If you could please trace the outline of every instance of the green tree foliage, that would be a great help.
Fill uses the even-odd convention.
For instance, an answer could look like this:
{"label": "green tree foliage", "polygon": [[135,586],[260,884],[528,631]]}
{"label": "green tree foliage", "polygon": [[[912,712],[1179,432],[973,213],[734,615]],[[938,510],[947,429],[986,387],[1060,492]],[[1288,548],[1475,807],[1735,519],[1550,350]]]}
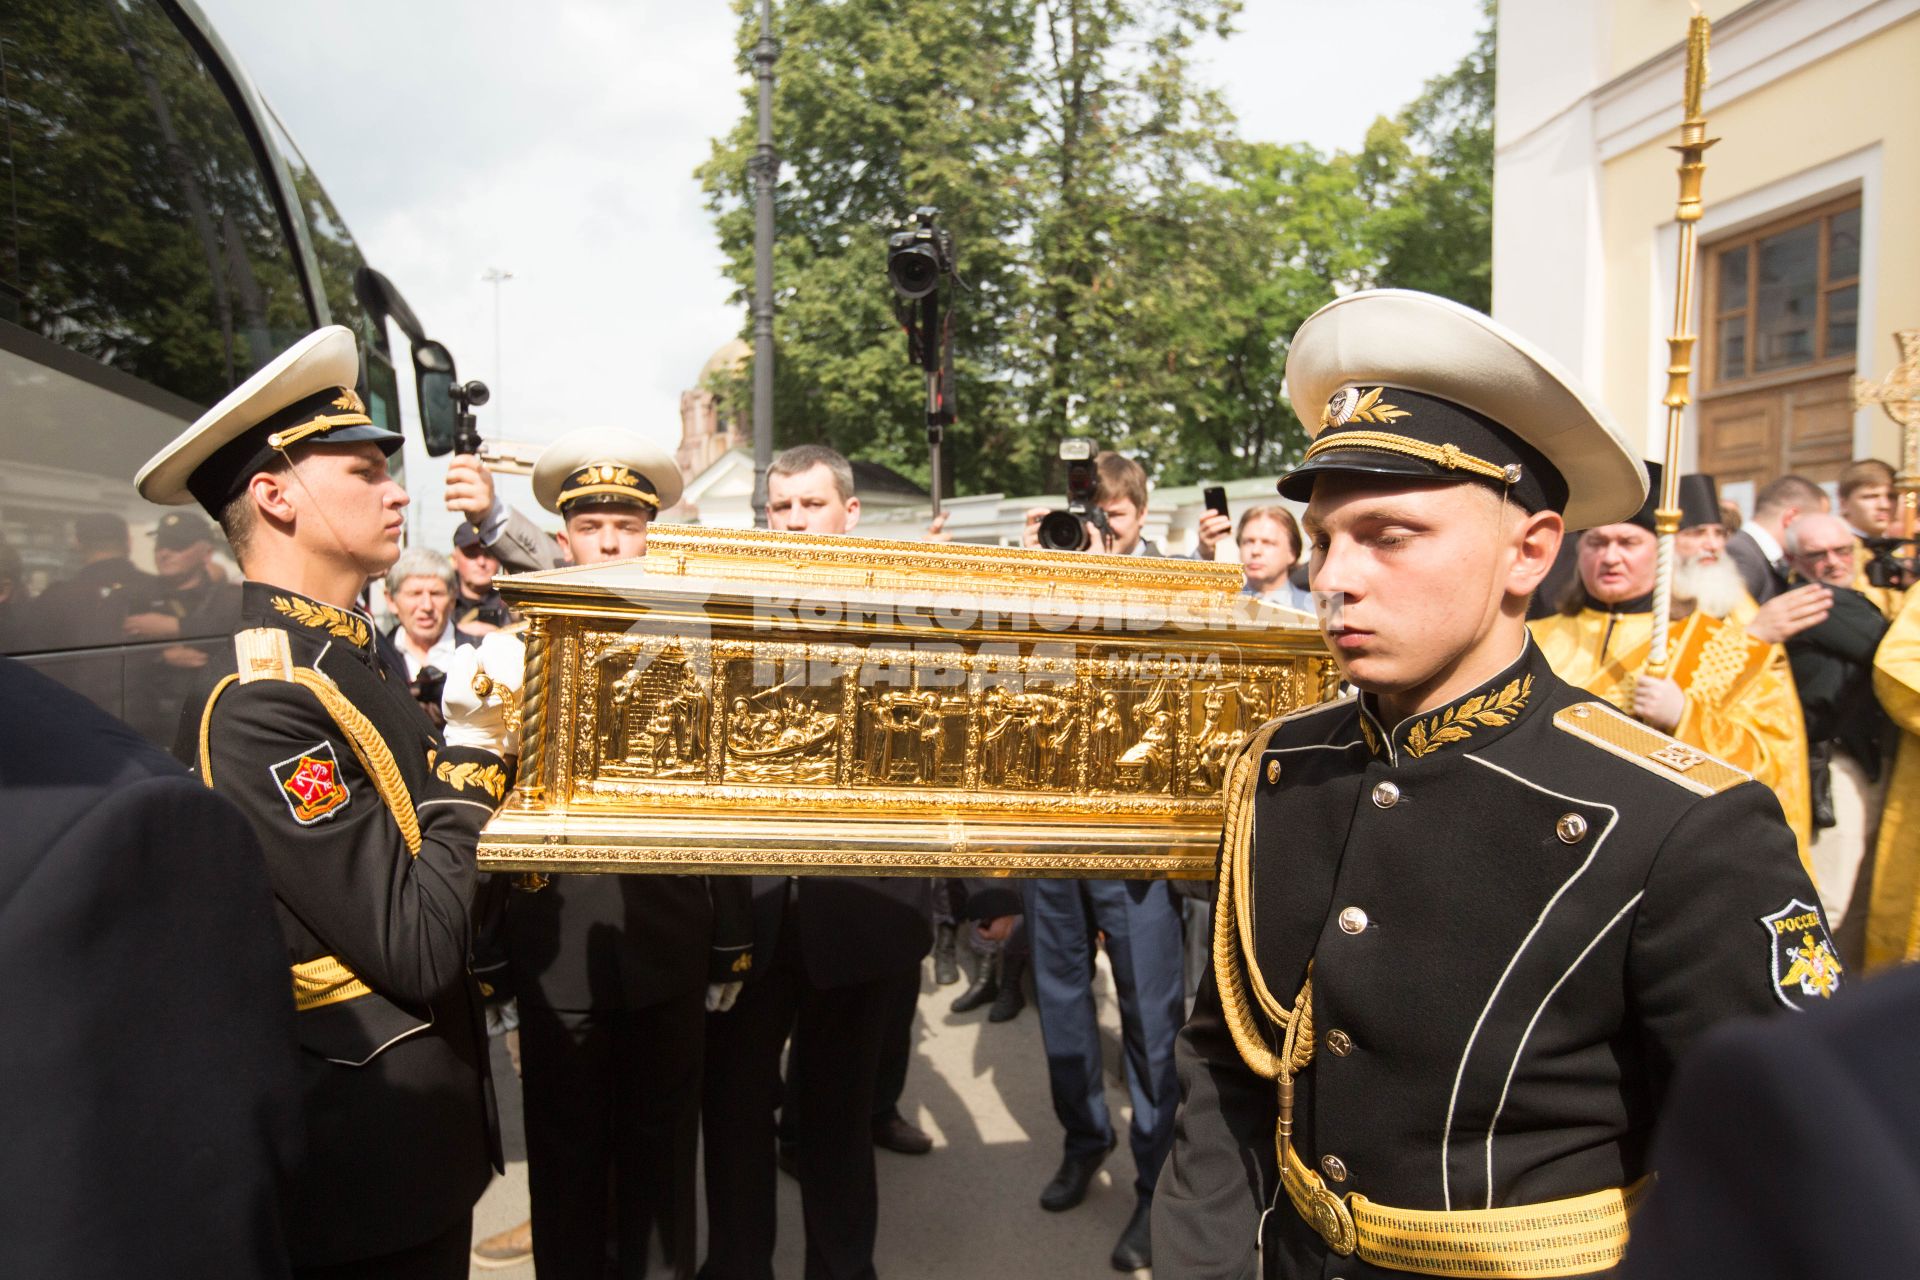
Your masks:
{"label": "green tree foliage", "polygon": [[[1304,318],[1337,293],[1382,283],[1427,289],[1485,308],[1488,300],[1491,163],[1492,24],[1472,54],[1395,118],[1379,120],[1353,155],[1241,140],[1222,101],[1195,77],[1189,57],[1201,38],[1227,35],[1242,0],[781,0],[774,19],[780,40],[774,129],[782,163],[776,255],[776,444],[818,440],[925,480],[920,374],[907,364],[883,272],[885,239],[917,204],[935,204],[956,235],[967,284],[955,310],[959,423],[948,435],[957,491],[1033,492],[1054,484],[1053,449],[1061,435],[1088,435],[1139,456],[1162,483],[1253,473],[1284,465],[1306,439],[1281,390],[1287,339]],[[752,287],[754,94],[749,86],[741,119],[700,170],[742,301]],[[753,0],[739,0],[742,69],[757,34]],[[723,388],[745,404],[750,373]]]}

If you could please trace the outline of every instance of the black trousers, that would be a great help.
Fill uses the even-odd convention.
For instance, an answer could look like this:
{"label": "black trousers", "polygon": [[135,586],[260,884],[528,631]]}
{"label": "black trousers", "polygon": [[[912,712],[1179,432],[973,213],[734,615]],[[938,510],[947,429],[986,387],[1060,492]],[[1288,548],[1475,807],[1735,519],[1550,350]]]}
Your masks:
{"label": "black trousers", "polygon": [[353,1262],[314,1267],[293,1267],[292,1280],[465,1280],[470,1271],[469,1252],[471,1246],[472,1221],[470,1212],[433,1239],[399,1252]]}
{"label": "black trousers", "polygon": [[904,971],[888,994],[882,1047],[874,1098],[873,1116],[877,1122],[897,1112],[903,1094],[912,1052],[912,1029],[916,1015],[921,982],[921,965],[917,960],[910,970]]}
{"label": "black trousers", "polygon": [[[691,1276],[696,1255],[696,1167],[704,1021],[703,988],[640,1010],[564,1011],[521,1002],[521,1058],[535,1266],[541,1280],[605,1280],[608,1256],[617,1256],[622,1280],[641,1280],[646,1274],[648,1229],[657,1216],[677,1275]],[[617,1252],[609,1250],[610,1205]]]}
{"label": "black trousers", "polygon": [[871,1133],[875,1088],[887,1018],[901,984],[898,979],[820,989],[809,981],[793,943],[795,930],[783,930],[772,962],[746,986],[732,1010],[708,1016],[703,1124],[709,1241],[703,1280],[771,1280],[777,1222],[774,1112],[781,1100],[781,1051],[791,1037],[786,1086],[795,1100],[795,1133],[806,1242],[805,1280],[872,1280],[878,1208],[874,1150]]}

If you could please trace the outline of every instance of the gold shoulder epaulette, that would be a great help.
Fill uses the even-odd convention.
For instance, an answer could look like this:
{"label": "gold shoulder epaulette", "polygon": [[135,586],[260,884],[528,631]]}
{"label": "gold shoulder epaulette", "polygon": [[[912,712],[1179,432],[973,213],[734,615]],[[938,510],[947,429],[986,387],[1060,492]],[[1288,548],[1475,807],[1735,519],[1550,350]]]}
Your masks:
{"label": "gold shoulder epaulette", "polygon": [[1626,716],[1605,702],[1592,701],[1565,708],[1554,715],[1555,727],[1699,795],[1712,796],[1753,779],[1753,775]]}
{"label": "gold shoulder epaulette", "polygon": [[238,680],[242,684],[265,679],[292,680],[294,668],[287,631],[278,628],[262,627],[238,631],[234,638]]}

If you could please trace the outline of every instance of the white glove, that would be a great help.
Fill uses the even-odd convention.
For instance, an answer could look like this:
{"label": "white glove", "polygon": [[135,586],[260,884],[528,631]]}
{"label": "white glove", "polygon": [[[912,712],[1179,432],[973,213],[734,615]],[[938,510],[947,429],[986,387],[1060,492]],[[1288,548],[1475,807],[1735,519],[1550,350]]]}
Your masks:
{"label": "white glove", "polygon": [[519,753],[518,698],[524,678],[525,645],[517,634],[497,632],[486,635],[478,645],[456,647],[443,689],[444,740],[448,746],[483,748],[503,757]]}
{"label": "white glove", "polygon": [[710,983],[707,988],[705,1006],[708,1012],[726,1012],[733,1007],[745,983],[738,981],[723,983]]}

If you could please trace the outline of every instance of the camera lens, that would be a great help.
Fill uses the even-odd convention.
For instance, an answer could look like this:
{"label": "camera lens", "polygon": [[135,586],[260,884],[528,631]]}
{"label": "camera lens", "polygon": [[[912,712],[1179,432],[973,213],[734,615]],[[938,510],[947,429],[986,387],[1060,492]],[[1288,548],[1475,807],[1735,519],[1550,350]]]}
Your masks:
{"label": "camera lens", "polygon": [[1067,510],[1052,510],[1042,517],[1037,530],[1038,541],[1042,548],[1055,551],[1083,551],[1090,543],[1084,522],[1077,514]]}
{"label": "camera lens", "polygon": [[909,299],[918,299],[933,291],[938,282],[940,271],[938,256],[930,246],[923,244],[915,244],[895,249],[889,254],[888,273],[894,289],[902,296]]}

